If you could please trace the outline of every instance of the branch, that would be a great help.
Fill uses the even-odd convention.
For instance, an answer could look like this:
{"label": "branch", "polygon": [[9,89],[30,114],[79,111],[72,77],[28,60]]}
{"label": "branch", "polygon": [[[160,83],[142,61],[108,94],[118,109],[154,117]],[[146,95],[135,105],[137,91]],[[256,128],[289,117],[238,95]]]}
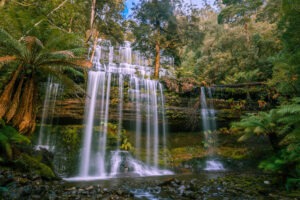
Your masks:
{"label": "branch", "polygon": [[[19,1],[14,1],[12,2],[22,6],[27,7],[34,5],[32,4],[26,3],[28,4],[17,2]],[[4,1],[5,1],[6,0],[4,0]]]}
{"label": "branch", "polygon": [[[48,17],[63,6],[68,0],[65,0],[55,8],[49,13],[45,16]],[[28,34],[32,31],[33,27],[35,27],[39,25],[39,24],[45,20],[46,19],[41,19],[41,20],[34,24],[32,28],[26,32],[26,36]]]}
{"label": "branch", "polygon": [[266,83],[262,82],[250,82],[248,83],[243,83],[235,84],[219,85],[213,85],[210,87],[219,87],[223,88],[226,87],[231,88],[235,88],[249,86],[255,86],[262,85],[266,85]]}
{"label": "branch", "polygon": [[56,11],[64,5],[68,0],[66,0],[64,1],[54,9],[47,15],[47,17]]}

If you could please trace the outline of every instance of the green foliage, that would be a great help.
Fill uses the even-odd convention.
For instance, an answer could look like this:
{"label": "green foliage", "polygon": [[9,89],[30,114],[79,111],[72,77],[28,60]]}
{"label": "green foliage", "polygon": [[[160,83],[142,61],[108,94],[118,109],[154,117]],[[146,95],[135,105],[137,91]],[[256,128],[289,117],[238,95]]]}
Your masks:
{"label": "green foliage", "polygon": [[258,8],[263,5],[263,0],[223,0],[222,3],[227,6],[221,10],[221,11],[218,16],[218,22],[221,23],[246,23],[249,19],[251,15],[251,14],[255,13]]}
{"label": "green foliage", "polygon": [[96,6],[96,16],[95,23],[96,27],[99,32],[101,37],[108,39],[114,44],[119,43],[123,43],[124,39],[124,33],[126,26],[124,22],[121,14],[124,8],[124,1],[116,0],[105,0],[101,1],[97,1]]}
{"label": "green foliage", "polygon": [[[201,32],[205,33],[203,42],[195,41],[196,48],[192,48],[188,45],[181,46],[182,63],[181,67],[178,71],[178,75],[188,77],[192,77],[199,82],[203,82],[207,84],[229,84],[251,82],[262,82],[272,77],[272,73],[273,63],[270,57],[279,52],[282,47],[279,38],[278,30],[276,25],[271,23],[266,20],[262,21],[257,20],[256,14],[249,12],[249,19],[246,28],[243,24],[235,23],[230,25],[217,23],[217,14],[213,9],[206,8],[201,10],[194,16],[198,18],[197,24]],[[264,13],[263,8],[259,6],[258,13]]]}
{"label": "green foliage", "polygon": [[243,135],[239,139],[239,141],[243,141],[250,138],[254,135],[259,135],[263,134],[266,135],[275,134],[281,139],[278,141],[279,149],[272,157],[262,162],[259,167],[267,171],[278,173],[282,175],[286,178],[286,185],[287,189],[291,188],[291,184],[293,184],[293,187],[299,187],[300,179],[300,130],[300,98],[295,98],[289,102],[267,112],[260,112],[256,114],[251,114],[245,117],[239,122],[233,124],[233,127],[237,128],[243,131]]}
{"label": "green foliage", "polygon": [[4,156],[9,159],[9,160],[13,158],[13,146],[18,145],[26,145],[30,144],[30,140],[25,136],[21,135],[17,130],[10,126],[6,126],[2,120],[2,124],[0,127],[0,142],[1,156]]}
{"label": "green foliage", "polygon": [[123,136],[121,144],[121,149],[127,151],[133,151],[134,149],[134,148],[130,142],[129,142],[128,138]]}
{"label": "green foliage", "polygon": [[74,127],[63,127],[60,131],[60,136],[59,136],[63,146],[69,153],[75,151],[78,147],[80,143],[80,140],[78,132],[78,128]]}
{"label": "green foliage", "polygon": [[275,110],[271,110],[270,112],[260,112],[256,114],[249,114],[241,119],[241,121],[233,123],[232,124],[232,128],[236,128],[244,133],[238,140],[239,141],[244,141],[248,139],[252,136],[255,135],[263,135],[261,134],[267,135],[272,133],[277,132],[276,120],[278,120],[278,115],[277,115]]}
{"label": "green foliage", "polygon": [[133,15],[137,21],[131,21],[131,26],[132,32],[135,37],[135,49],[139,50],[147,57],[157,54],[156,49],[156,45],[157,43],[162,50],[161,52],[165,55],[170,55],[174,57],[178,62],[178,49],[182,44],[182,37],[180,37],[179,22],[177,18],[174,13],[175,11],[175,2],[178,3],[178,1],[172,2],[168,0],[159,0],[150,1],[142,0],[133,10]]}
{"label": "green foliage", "polygon": [[226,84],[241,83],[246,83],[258,80],[259,76],[259,69],[256,69],[252,71],[241,71],[234,73],[231,77],[231,75],[225,77],[225,80],[221,81],[222,84]]}
{"label": "green foliage", "polygon": [[298,1],[291,1],[286,0],[282,1],[283,11],[283,15],[281,20],[279,24],[279,27],[282,32],[282,36],[281,36],[284,46],[284,48],[280,55],[275,56],[273,60],[275,67],[274,66],[273,76],[272,80],[269,82],[271,86],[276,87],[279,93],[287,97],[291,97],[300,96],[300,65],[299,61],[300,57],[300,48],[299,44],[300,40],[299,38],[300,30],[300,13],[298,8],[300,6]]}
{"label": "green foliage", "polygon": [[0,22],[0,26],[4,27],[8,30],[14,30],[14,36],[20,37],[23,35],[31,35],[40,34],[44,32],[47,33],[49,29],[55,29],[60,30],[66,32],[76,32],[84,35],[86,29],[82,26],[87,26],[88,15],[90,7],[89,3],[85,1],[81,0],[77,0],[76,3],[71,3],[74,1],[49,1],[43,0],[39,1],[31,0],[23,0],[22,3],[14,1],[9,1],[1,10],[0,14],[1,18],[6,19]]}

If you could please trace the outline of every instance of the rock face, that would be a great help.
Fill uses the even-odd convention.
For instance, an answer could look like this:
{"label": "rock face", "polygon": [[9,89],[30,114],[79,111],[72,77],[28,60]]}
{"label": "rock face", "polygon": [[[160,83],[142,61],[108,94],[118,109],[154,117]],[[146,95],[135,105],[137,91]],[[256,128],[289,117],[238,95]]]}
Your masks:
{"label": "rock face", "polygon": [[[197,129],[200,123],[198,123],[200,116],[200,112],[197,107],[196,109],[194,104],[197,99],[180,98],[179,96],[166,95],[166,102],[165,107],[167,123],[170,128],[176,130],[187,129],[185,130],[193,129]],[[53,118],[53,122],[57,124],[63,125],[82,124],[84,120],[84,116],[85,102],[84,98],[76,99],[72,98],[72,99],[57,100],[56,103],[55,110]],[[125,122],[133,122],[136,120],[135,109],[136,109],[132,103],[128,102],[123,102],[123,118]],[[109,121],[117,121],[119,116],[118,113],[118,105],[114,104],[110,104]],[[39,112],[37,117],[38,121],[41,121],[41,116],[42,110]]]}

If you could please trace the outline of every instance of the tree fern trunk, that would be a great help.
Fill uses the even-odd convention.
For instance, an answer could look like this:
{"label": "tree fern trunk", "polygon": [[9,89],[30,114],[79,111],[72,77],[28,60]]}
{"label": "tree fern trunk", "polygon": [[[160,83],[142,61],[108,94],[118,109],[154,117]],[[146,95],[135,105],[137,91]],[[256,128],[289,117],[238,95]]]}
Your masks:
{"label": "tree fern trunk", "polygon": [[11,100],[12,95],[14,90],[14,86],[17,79],[19,75],[22,68],[21,64],[14,73],[11,80],[9,82],[5,88],[0,98],[0,118],[2,118],[5,114],[9,108],[9,107]]}
{"label": "tree fern trunk", "polygon": [[5,116],[6,120],[6,122],[9,122],[15,115],[19,105],[21,93],[22,91],[23,81],[24,83],[24,78],[23,76],[19,83],[18,87],[13,97],[11,105],[8,111]]}
{"label": "tree fern trunk", "polygon": [[29,81],[29,85],[28,89],[23,92],[28,95],[27,96],[27,97],[23,103],[25,110],[23,117],[19,125],[18,125],[20,133],[25,134],[29,134],[32,129],[32,128],[34,125],[34,120],[36,120],[32,118],[34,118],[33,110],[34,96],[34,90],[35,92],[34,85],[34,80],[32,77]]}
{"label": "tree fern trunk", "polygon": [[14,117],[12,120],[13,126],[18,127],[18,126],[21,122],[25,114],[25,110],[27,105],[26,106],[26,102],[25,104],[27,97],[28,99],[29,94],[25,92],[28,92],[30,83],[30,81],[28,80],[25,81],[25,87],[24,85],[23,91],[21,95],[21,96],[18,108]]}

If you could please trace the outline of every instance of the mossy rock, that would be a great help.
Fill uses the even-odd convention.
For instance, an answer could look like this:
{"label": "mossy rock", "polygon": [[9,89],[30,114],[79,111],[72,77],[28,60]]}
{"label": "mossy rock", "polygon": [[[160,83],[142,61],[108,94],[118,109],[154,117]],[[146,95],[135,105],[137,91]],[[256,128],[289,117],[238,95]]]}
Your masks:
{"label": "mossy rock", "polygon": [[248,157],[249,156],[249,152],[247,148],[230,147],[221,147],[217,149],[217,154],[221,157],[235,159],[239,160],[240,159],[244,159]]}
{"label": "mossy rock", "polygon": [[19,158],[16,162],[16,164],[24,170],[29,171],[33,173],[39,174],[42,177],[46,179],[52,179],[56,178],[56,176],[50,167],[49,167],[43,163],[42,163],[36,158],[30,156],[26,154],[21,154]]}

